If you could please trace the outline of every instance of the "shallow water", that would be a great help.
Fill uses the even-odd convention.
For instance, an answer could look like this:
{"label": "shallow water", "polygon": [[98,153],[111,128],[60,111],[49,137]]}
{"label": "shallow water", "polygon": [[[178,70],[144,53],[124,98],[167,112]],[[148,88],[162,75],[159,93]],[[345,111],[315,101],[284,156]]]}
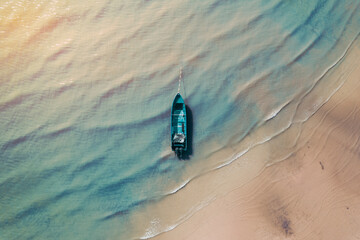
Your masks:
{"label": "shallow water", "polygon": [[[235,158],[255,145],[261,144],[288,127],[292,122],[305,120],[321,105],[321,101],[300,116],[295,114],[296,106],[301,106],[302,100],[319,83],[326,85],[324,75],[340,61],[360,31],[360,2],[356,0],[304,1],[172,1],[114,1],[106,0],[87,2],[55,1],[8,1],[0,3],[0,115],[0,158],[1,162],[0,177],[0,239],[98,239],[111,238],[126,239],[155,235],[165,229],[160,229],[147,235],[145,227],[135,226],[129,219],[138,214],[141,208],[175,192],[197,176],[232,162]],[[192,153],[187,161],[179,161],[171,151],[169,137],[169,118],[171,103],[176,93],[180,68],[183,72],[181,92],[193,115],[193,140]],[[239,144],[226,158],[211,157],[216,153]],[[250,135],[270,122],[271,128],[259,138]]]}

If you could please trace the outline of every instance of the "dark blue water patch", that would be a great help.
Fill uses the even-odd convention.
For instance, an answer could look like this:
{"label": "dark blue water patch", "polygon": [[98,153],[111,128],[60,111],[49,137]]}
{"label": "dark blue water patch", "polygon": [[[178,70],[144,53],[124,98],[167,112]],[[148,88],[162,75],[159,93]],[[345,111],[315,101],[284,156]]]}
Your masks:
{"label": "dark blue water patch", "polygon": [[[304,42],[299,36],[307,37],[306,33],[299,34],[299,32],[309,29],[318,35],[322,35],[330,40],[332,39],[337,40],[342,36],[343,26],[353,14],[356,10],[359,4],[353,7],[351,11],[347,11],[348,7],[355,2],[353,1],[344,1],[340,3],[337,1],[327,1],[309,2],[313,4],[311,12],[306,13],[309,9],[307,5],[304,12],[298,4],[296,4],[287,1],[283,10],[276,14],[269,16],[272,21],[283,23],[279,26],[291,31],[290,35],[294,40],[299,39],[298,43],[300,44]],[[291,30],[295,25],[295,29]]]}
{"label": "dark blue water patch", "polygon": [[[327,29],[328,34],[330,39],[334,39],[334,46],[338,44],[342,39],[349,37],[349,40],[354,40],[357,33],[356,32],[352,32],[350,36],[348,32],[350,28],[351,29],[349,25],[351,25],[352,24],[354,20],[360,22],[360,18],[358,17],[360,12],[360,4],[359,2],[352,10],[354,11],[345,11],[341,14],[336,15],[335,19],[332,19],[332,24],[334,25],[339,24],[339,27],[335,28],[331,28]],[[334,12],[335,10],[335,6],[333,10]],[[347,45],[349,44],[344,44]]]}

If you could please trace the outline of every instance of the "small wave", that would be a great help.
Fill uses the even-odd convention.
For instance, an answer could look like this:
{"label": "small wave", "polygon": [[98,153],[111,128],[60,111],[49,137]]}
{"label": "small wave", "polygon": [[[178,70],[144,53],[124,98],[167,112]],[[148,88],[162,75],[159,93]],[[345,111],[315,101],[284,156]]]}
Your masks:
{"label": "small wave", "polygon": [[180,185],[172,190],[169,191],[165,194],[163,195],[165,196],[173,194],[184,188],[190,181],[191,180],[186,180],[188,181],[185,181]]}
{"label": "small wave", "polygon": [[34,96],[32,93],[27,93],[29,94],[21,94],[14,97],[10,100],[7,101],[3,103],[0,103],[0,111],[2,112],[10,108],[13,108],[17,106],[21,105],[25,102],[27,101]]}
{"label": "small wave", "polygon": [[70,132],[74,130],[74,127],[72,126],[67,126],[69,127],[64,127],[60,129],[51,131],[52,132],[45,133],[41,135],[41,138],[44,138],[50,140],[54,138],[58,137],[62,135]]}
{"label": "small wave", "polygon": [[100,157],[96,157],[90,160],[80,164],[75,170],[74,172],[78,173],[76,174],[81,174],[81,172],[88,170],[90,168],[95,168],[101,165],[102,163],[106,158],[106,156],[98,156]]}
{"label": "small wave", "polygon": [[9,141],[5,143],[2,147],[2,151],[8,150],[17,146],[18,145],[19,145],[29,140],[30,138],[30,136],[28,135],[24,136],[18,137],[17,138]]}

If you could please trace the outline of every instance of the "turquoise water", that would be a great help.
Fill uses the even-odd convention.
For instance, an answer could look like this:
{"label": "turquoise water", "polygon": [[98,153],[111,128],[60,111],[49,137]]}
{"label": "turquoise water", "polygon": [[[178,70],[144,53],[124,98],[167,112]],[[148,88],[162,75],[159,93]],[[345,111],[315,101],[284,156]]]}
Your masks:
{"label": "turquoise water", "polygon": [[[241,143],[244,138],[281,112],[289,116],[295,114],[286,108],[291,102],[299,102],[320,81],[325,81],[324,74],[338,63],[360,32],[360,4],[359,0],[297,1],[171,1],[118,1],[103,0],[86,2],[68,1],[61,3],[54,1],[10,1],[0,4],[0,41],[3,51],[0,55],[0,161],[0,239],[130,239],[144,236],[145,230],[128,220],[144,206],[175,192],[195,177],[230,162],[231,157],[214,161],[206,161],[211,154],[224,148]],[[193,115],[193,151],[188,160],[178,160],[171,151],[169,136],[171,103],[176,93],[180,68],[183,72],[181,92]],[[276,131],[281,131],[288,124],[279,120]]]}

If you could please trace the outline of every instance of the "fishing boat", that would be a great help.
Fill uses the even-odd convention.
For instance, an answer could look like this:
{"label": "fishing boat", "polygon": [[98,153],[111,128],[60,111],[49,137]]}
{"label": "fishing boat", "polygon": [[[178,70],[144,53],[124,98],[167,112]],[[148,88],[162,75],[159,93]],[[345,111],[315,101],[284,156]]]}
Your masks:
{"label": "fishing boat", "polygon": [[171,145],[172,149],[177,155],[181,156],[181,154],[187,150],[187,129],[186,110],[186,106],[184,101],[182,97],[179,92],[178,92],[173,101],[172,107],[171,110]]}

